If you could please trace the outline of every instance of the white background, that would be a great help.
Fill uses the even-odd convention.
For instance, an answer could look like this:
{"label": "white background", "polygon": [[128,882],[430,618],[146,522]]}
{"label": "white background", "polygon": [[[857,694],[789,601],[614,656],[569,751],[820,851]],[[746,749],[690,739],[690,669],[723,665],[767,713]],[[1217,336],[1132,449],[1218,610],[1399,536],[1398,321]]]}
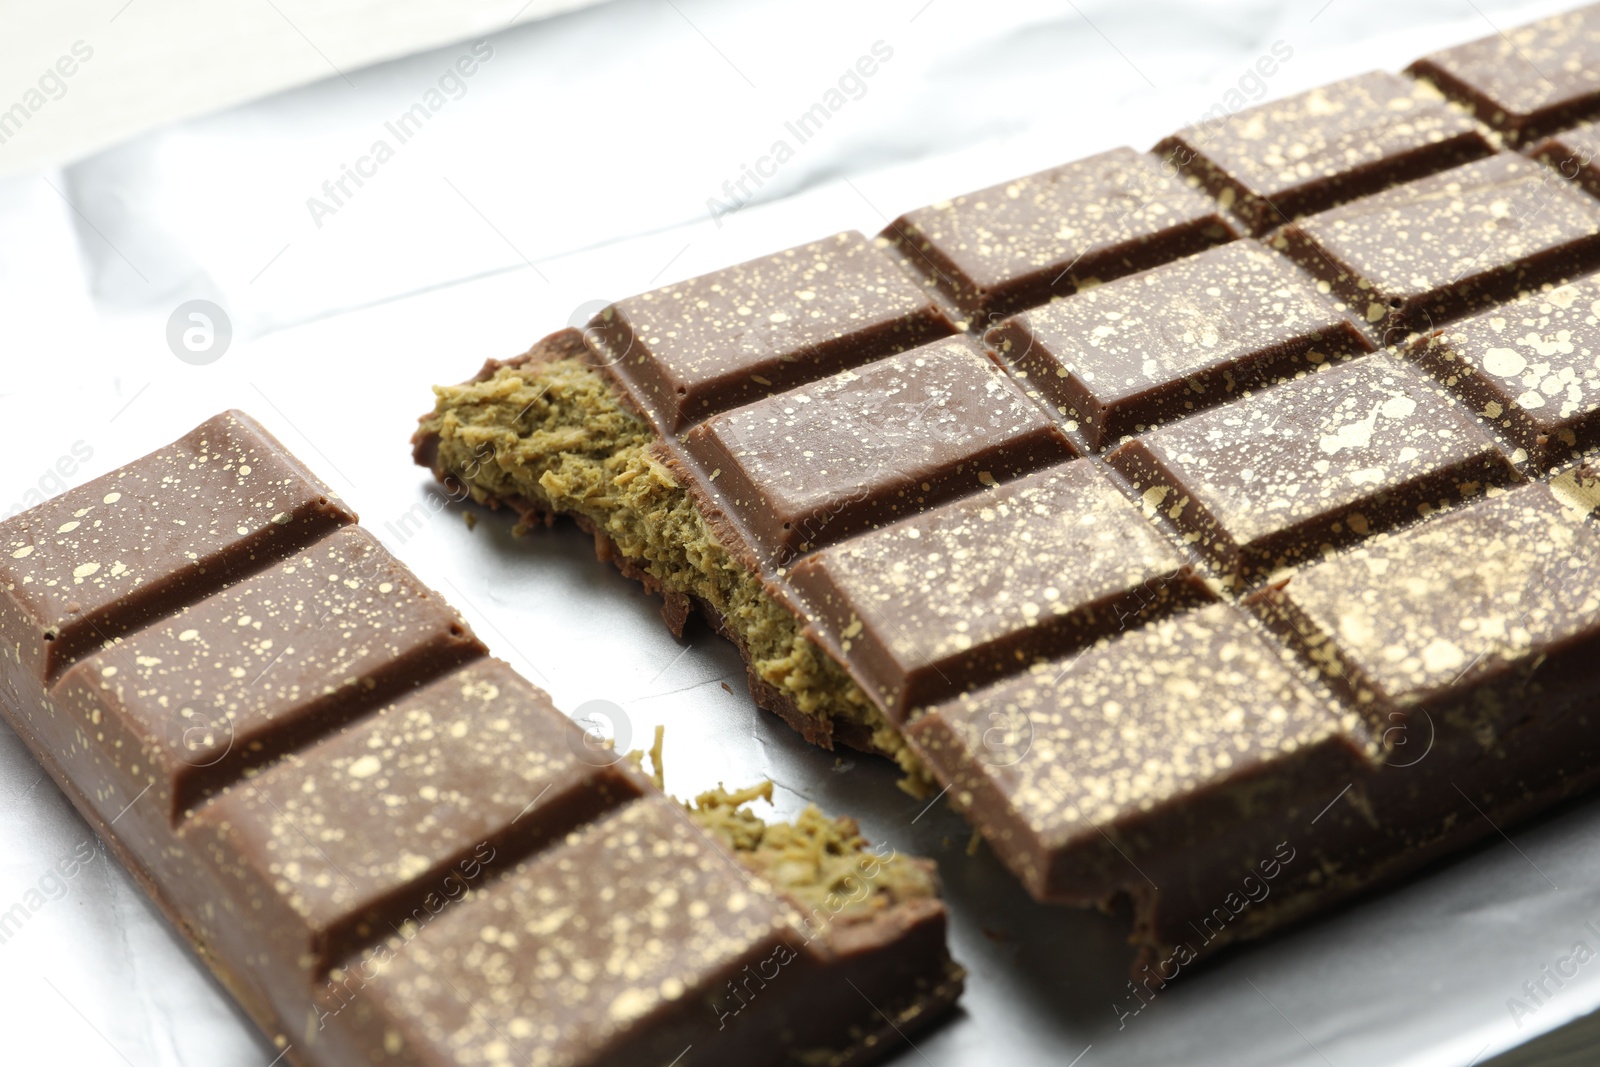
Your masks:
{"label": "white background", "polygon": [[[749,700],[735,654],[703,631],[679,646],[637,588],[594,562],[587,540],[568,527],[517,541],[497,518],[470,532],[453,508],[407,539],[392,525],[431,491],[406,442],[434,382],[457,381],[605,301],[849,227],[873,231],[904,209],[1119,144],[1144,147],[1218,103],[1275,40],[1295,54],[1262,89],[1274,97],[1507,27],[1562,6],[1471,2],[1042,3],[621,0],[492,35],[493,58],[319,228],[306,205],[472,47],[469,42],[360,70],[142,135],[73,164],[0,179],[0,515],[31,490],[80,483],[170,440],[219,409],[237,405],[255,414],[351,502],[377,536],[462,609],[488,643],[571,710],[594,698],[620,703],[638,739],[667,724],[668,788],[680,794],[772,776],[781,813],[811,802],[860,816],[871,838],[939,858],[953,913],[953,951],[972,973],[962,1012],[901,1059],[906,1065],[1219,1063],[1469,1065],[1600,1005],[1600,963],[1592,964],[1517,1026],[1506,1005],[1522,986],[1600,924],[1600,804],[1577,804],[1401,886],[1188,975],[1119,1028],[1127,954],[1118,920],[1032,904],[984,850],[968,858],[966,824],[940,805],[924,812],[876,761],[814,751]],[[205,1067],[265,1067],[277,1053],[259,1039],[103,852],[0,949],[0,1010],[6,1062]],[[0,733],[0,911],[17,901],[90,834],[17,741]],[[894,55],[746,208],[713,224],[706,206],[879,40]],[[215,299],[233,320],[232,347],[207,367],[183,364],[165,343],[167,316],[191,298]],[[89,64],[173,80],[203,107],[216,63],[148,65],[106,47]],[[0,108],[30,85],[29,68],[4,69]],[[93,37],[110,12],[96,9],[61,44]],[[50,473],[76,447],[93,457],[65,479]]]}

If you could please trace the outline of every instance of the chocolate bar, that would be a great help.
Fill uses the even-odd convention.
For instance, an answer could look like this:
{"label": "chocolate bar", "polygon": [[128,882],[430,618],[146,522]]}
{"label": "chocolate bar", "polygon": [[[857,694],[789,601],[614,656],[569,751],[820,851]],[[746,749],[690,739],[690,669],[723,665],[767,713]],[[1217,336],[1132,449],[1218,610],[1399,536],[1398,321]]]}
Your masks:
{"label": "chocolate bar", "polygon": [[[897,759],[912,790],[943,791],[1037,899],[1079,905],[1131,900],[1141,965],[1157,981],[1232,940],[1258,935],[1390,879],[1600,781],[1588,720],[1600,704],[1600,677],[1581,665],[1600,651],[1591,590],[1600,565],[1596,379],[1600,203],[1558,165],[1583,131],[1522,156],[1498,148],[1578,117],[1591,9],[1509,35],[1547,50],[1567,95],[1471,118],[1448,80],[1370,73],[1173,135],[1147,155],[1124,148],[903,214],[873,241],[848,233],[711,276],[739,279],[740,322],[811,307],[803,349],[786,333],[763,342],[718,311],[672,336],[701,346],[662,357],[622,339],[613,322],[714,284],[693,281],[639,298],[437,394],[414,440],[417,462],[531,523],[569,514],[594,535],[598,553],[659,594],[675,632],[697,610],[745,654],[753,697],[821,745],[847,744]],[[881,302],[793,288],[797,262],[815,277],[888,277],[896,265],[929,302],[885,282]],[[1505,100],[1520,73],[1494,72],[1471,47],[1429,59]],[[716,399],[685,409],[658,382],[700,391],[689,364],[714,369]],[[964,332],[908,347],[907,322],[935,322],[937,311]]]}
{"label": "chocolate bar", "polygon": [[[963,980],[944,947],[945,913],[928,863],[867,847],[850,822],[807,812],[798,826],[766,828],[747,811],[684,808],[618,754],[599,749],[537,689],[492,657],[459,616],[357,524],[355,515],[248,416],[230,411],[158,452],[0,524],[0,709],[87,819],[288,1061],[303,1065],[497,1063],[863,1064],[880,1058],[952,1005]],[[793,850],[829,859],[776,865],[761,836],[787,834]]]}

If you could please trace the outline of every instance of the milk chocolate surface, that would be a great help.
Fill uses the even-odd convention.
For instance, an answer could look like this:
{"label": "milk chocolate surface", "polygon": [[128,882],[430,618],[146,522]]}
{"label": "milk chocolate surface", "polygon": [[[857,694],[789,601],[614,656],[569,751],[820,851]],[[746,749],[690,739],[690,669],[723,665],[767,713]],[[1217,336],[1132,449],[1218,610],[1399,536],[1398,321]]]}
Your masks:
{"label": "milk chocolate surface", "polygon": [[1074,454],[1071,444],[1051,420],[970,340],[954,337],[746,406],[708,421],[684,437],[684,448],[703,476],[706,491],[740,521],[768,567],[780,567],[810,549],[923,510],[937,502],[1015,477]]}
{"label": "milk chocolate surface", "polygon": [[665,431],[679,431],[699,419],[873,358],[909,349],[955,330],[928,296],[861,234],[849,232],[617,302],[596,319],[591,331],[597,346],[630,381]]}
{"label": "milk chocolate surface", "polygon": [[1554,167],[1565,177],[1576,180],[1590,195],[1600,196],[1600,122],[1591,122],[1548,138],[1529,150],[1530,154]]}
{"label": "milk chocolate surface", "polygon": [[1427,80],[1472,109],[1477,118],[1505,134],[1513,143],[1521,142],[1600,112],[1600,5],[1590,5],[1502,32],[1498,30],[1474,41],[1432,53],[1412,63],[1407,72]]}
{"label": "milk chocolate surface", "polygon": [[1383,355],[1376,355],[1280,386],[1144,436],[1121,447],[1107,459],[1126,479],[1152,514],[1164,516],[1189,541],[1211,556],[1222,573],[1254,577],[1479,494],[1519,478],[1487,430],[1425,377]]}
{"label": "milk chocolate surface", "polygon": [[1443,381],[1486,420],[1543,467],[1600,444],[1600,279],[1592,276],[1534,294],[1460,321],[1411,345],[1409,354]]}
{"label": "milk chocolate surface", "polygon": [[1213,203],[1155,158],[1122,148],[906,213],[882,231],[911,270],[968,316],[984,320],[1232,239],[1235,234]]}
{"label": "milk chocolate surface", "polygon": [[1432,85],[1376,70],[1188,127],[1158,144],[1153,151],[1200,181],[1255,234],[1263,234],[1306,213],[1316,212],[1403,181],[1491,154],[1495,150],[1478,124],[1450,106]]}
{"label": "milk chocolate surface", "polygon": [[1320,295],[1312,280],[1286,260],[1251,241],[1239,241],[1121,279],[1019,315],[992,329],[985,340],[1014,367],[1029,388],[1040,392],[1096,450],[1167,420],[1225,402],[1276,378],[1289,377],[1373,348],[1371,343],[1345,315],[1343,306]]}
{"label": "milk chocolate surface", "polygon": [[1600,266],[1600,202],[1581,193],[1537,161],[1504,153],[1468,164],[1303,219],[1283,228],[1271,241],[1345,300],[1358,315],[1384,332],[1386,341],[1399,342],[1407,331],[1423,331],[1442,326],[1460,315]]}
{"label": "milk chocolate surface", "polygon": [[791,574],[838,653],[857,670],[866,688],[901,722],[914,709],[953,695],[977,680],[1013,673],[1019,664],[1084,644],[1174,606],[1211,597],[1191,567],[1096,464],[1073,461],[858,537],[808,557]]}

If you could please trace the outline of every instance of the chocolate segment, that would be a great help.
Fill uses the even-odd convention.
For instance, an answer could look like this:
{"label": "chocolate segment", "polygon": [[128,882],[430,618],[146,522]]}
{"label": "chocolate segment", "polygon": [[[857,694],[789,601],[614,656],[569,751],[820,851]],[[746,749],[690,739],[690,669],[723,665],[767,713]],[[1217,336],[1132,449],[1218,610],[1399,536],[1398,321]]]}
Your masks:
{"label": "chocolate segment", "polygon": [[676,432],[709,415],[811,381],[880,356],[912,348],[954,331],[954,327],[906,275],[859,233],[848,232],[620,301],[597,316],[587,332],[602,360],[612,363],[645,409],[667,432]]}
{"label": "chocolate segment", "polygon": [[58,702],[84,729],[97,728],[131,759],[142,763],[152,787],[149,802],[161,805],[175,822],[205,795],[240,778],[245,771],[325,733],[410,687],[485,651],[454,611],[421,585],[364,529],[346,528],[255,575],[132,634],[71,669],[54,689]]}
{"label": "chocolate segment", "polygon": [[1346,698],[1382,729],[1427,713],[1436,724],[1454,723],[1488,740],[1537,709],[1553,711],[1600,697],[1600,679],[1592,667],[1600,647],[1595,591],[1600,571],[1600,528],[1590,514],[1600,499],[1592,474],[1571,472],[1552,483],[1528,485],[1302,570],[1284,585],[1263,591],[1254,602]]}
{"label": "chocolate segment", "polygon": [[1300,217],[1408,180],[1492,154],[1495,150],[1476,123],[1450,106],[1434,86],[1378,70],[1253,107],[1181,131],[1158,144],[1152,151],[1194,176],[1257,236]]}
{"label": "chocolate segment", "polygon": [[1017,316],[990,331],[986,338],[1026,381],[1075,424],[1095,450],[1174,418],[1221,403],[1278,378],[1292,376],[1348,356],[1370,351],[1372,346],[1335,301],[1317,292],[1313,282],[1287,261],[1251,241],[1239,241],[1091,289]]}
{"label": "chocolate segment", "polygon": [[684,447],[719,504],[728,510],[757,548],[763,565],[776,570],[813,548],[923,510],[952,497],[974,492],[1073,455],[1073,448],[1058,428],[969,340],[957,338],[918,348],[713,418],[684,436]]}
{"label": "chocolate segment", "polygon": [[1282,229],[1270,242],[1324,281],[1370,324],[1389,331],[1429,330],[1485,305],[1600,266],[1600,203],[1569,186],[1556,172],[1532,160],[1502,153],[1305,218]]}
{"label": "chocolate segment", "polygon": [[790,578],[814,613],[826,645],[851,667],[863,687],[899,722],[912,710],[1119,630],[1134,627],[1165,610],[1211,596],[1189,566],[1095,464],[1079,459],[816,552],[796,565]]}
{"label": "chocolate segment", "polygon": [[1591,5],[1424,56],[1406,69],[1408,73],[1432,82],[1451,97],[1469,106],[1480,120],[1503,132],[1514,144],[1525,141],[1600,112],[1600,5]]}
{"label": "chocolate segment", "polygon": [[[92,516],[70,495],[0,525],[0,541],[20,550],[0,559],[6,613],[0,621],[0,710],[92,825],[265,1033],[306,1067],[500,1062],[503,1035],[478,1034],[438,1052],[414,1029],[428,1005],[405,1002],[395,958],[435,951],[475,954],[473,982],[493,984],[495,1004],[555,997],[562,1021],[531,1031],[514,1018],[506,1024],[530,1062],[611,1063],[693,1031],[696,1063],[793,1064],[820,1048],[842,1062],[869,1063],[950,1007],[963,980],[944,948],[945,913],[922,861],[864,854],[858,835],[843,843],[842,860],[857,863],[868,915],[810,915],[781,872],[765,880],[617,755],[596,750],[540,691],[494,660],[456,615],[365,533],[332,520],[345,517],[310,480],[273,479],[270,494],[220,491],[209,505],[198,495],[208,474],[224,488],[258,470],[301,470],[247,417],[232,413],[102,481],[121,487],[120,514],[188,524],[192,543],[166,530],[98,531],[84,545],[102,550],[162,597],[141,626],[118,614],[119,636],[53,679],[43,647],[55,624],[47,596],[19,597],[71,565],[62,545],[37,536]],[[723,1028],[707,980],[771,958],[748,953],[790,930],[798,965],[766,995],[750,1026]],[[328,520],[317,538],[297,528],[284,486],[313,486],[304,510]],[[526,922],[490,939],[495,900],[514,900]],[[868,1004],[838,996],[852,981],[891,1013],[889,1022]],[[572,949],[573,970],[558,981],[547,974],[554,954]],[[366,1026],[394,997],[407,1009],[374,1031]],[[582,907],[548,896],[554,885],[581,887]],[[296,531],[300,545],[262,539],[263,529]],[[176,475],[173,457],[188,447],[195,474]]]}
{"label": "chocolate segment", "polygon": [[249,573],[342,525],[356,521],[355,515],[248,415],[230,411],[213,418],[135,468],[123,468],[71,490],[46,506],[26,512],[5,524],[0,559],[8,564],[0,626],[25,626],[39,633],[17,650],[28,672],[54,679],[81,653],[111,640],[232,577]]}
{"label": "chocolate segment", "polygon": [[1201,250],[1236,236],[1212,202],[1192,189],[1183,178],[1151,157],[1122,148],[906,213],[882,231],[907,264],[969,317],[988,320],[1078,289]]}
{"label": "chocolate segment", "polygon": [[1529,154],[1556,168],[1565,177],[1576,180],[1590,195],[1600,196],[1600,122],[1587,124],[1546,139],[1537,146],[1529,150]]}
{"label": "chocolate segment", "polygon": [[1465,399],[1477,413],[1513,440],[1541,467],[1600,443],[1600,279],[1592,276],[1570,284],[1559,286],[1460,321],[1412,345],[1409,353]]}
{"label": "chocolate segment", "polygon": [[[1135,629],[1069,658],[1034,665],[1028,672],[932,709],[909,726],[909,735],[953,797],[1037,899],[1081,903],[1099,902],[1142,882],[1136,867],[1143,856],[1179,847],[1203,851],[1233,833],[1261,843],[1267,857],[1287,820],[1325,785],[1352,773],[1376,755],[1375,740],[1358,716],[1314,691],[1264,629],[1233,606],[1217,604]],[[1213,856],[1214,870],[1235,877],[1222,856]]]}
{"label": "chocolate segment", "polygon": [[1427,379],[1380,354],[1269,390],[1136,439],[1112,453],[1107,460],[1127,477],[1152,513],[1163,515],[1228,573],[1247,580],[1398,523],[1417,518],[1518,478],[1513,467],[1485,430]]}
{"label": "chocolate segment", "polygon": [[308,960],[316,982],[349,953],[392,933],[403,922],[425,921],[444,899],[453,901],[539,846],[640,795],[641,783],[612,765],[594,765],[578,757],[585,752],[547,697],[499,661],[485,660],[439,678],[342,733],[294,754],[207,804],[181,831],[184,846],[201,854],[218,870],[262,939],[290,941]]}

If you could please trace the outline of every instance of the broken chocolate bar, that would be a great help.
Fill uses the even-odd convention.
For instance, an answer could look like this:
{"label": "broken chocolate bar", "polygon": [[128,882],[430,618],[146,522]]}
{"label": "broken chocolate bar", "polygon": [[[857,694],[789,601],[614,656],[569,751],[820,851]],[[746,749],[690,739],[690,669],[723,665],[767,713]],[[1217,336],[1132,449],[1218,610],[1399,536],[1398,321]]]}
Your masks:
{"label": "broken chocolate bar", "polygon": [[[905,213],[871,246],[844,236],[734,268],[750,318],[793,311],[793,264],[876,276],[893,263],[967,334],[906,347],[881,324],[932,313],[887,283],[881,302],[817,301],[808,350],[696,323],[694,353],[619,355],[611,312],[437,395],[414,441],[419,463],[528,519],[575,515],[603,556],[662,595],[674,630],[696,609],[745,653],[754,698],[824,746],[842,743],[895,757],[913,787],[944,790],[1038,899],[1084,905],[1129,898],[1142,959],[1185,962],[1375,886],[1600,780],[1589,720],[1600,703],[1600,680],[1576,666],[1600,652],[1600,628],[1586,594],[1600,574],[1594,371],[1600,203],[1546,160],[1496,150],[1499,132],[1548,130],[1557,103],[1478,121],[1417,80],[1371,73],[1175,135],[1147,156],[1125,148]],[[663,415],[661,388],[690,357],[718,374],[717,402]],[[1587,38],[1545,23],[1510,35],[1552,49],[1552,64],[1586,70]],[[1270,863],[1272,901],[1223,907]],[[679,299],[664,292],[623,302],[635,310]],[[782,382],[760,368],[788,358]]]}
{"label": "broken chocolate bar", "polygon": [[84,815],[288,1061],[313,1067],[356,1062],[411,1067],[482,1063],[863,1064],[879,1058],[952,1005],[963,979],[944,947],[945,916],[928,863],[868,848],[850,824],[809,812],[787,834],[831,861],[773,867],[766,851],[727,832],[731,816],[676,805],[619,755],[602,752],[536,688],[494,658],[454,612],[356,524],[350,511],[250,418],[234,411],[214,418],[174,444],[0,525],[0,709]]}

